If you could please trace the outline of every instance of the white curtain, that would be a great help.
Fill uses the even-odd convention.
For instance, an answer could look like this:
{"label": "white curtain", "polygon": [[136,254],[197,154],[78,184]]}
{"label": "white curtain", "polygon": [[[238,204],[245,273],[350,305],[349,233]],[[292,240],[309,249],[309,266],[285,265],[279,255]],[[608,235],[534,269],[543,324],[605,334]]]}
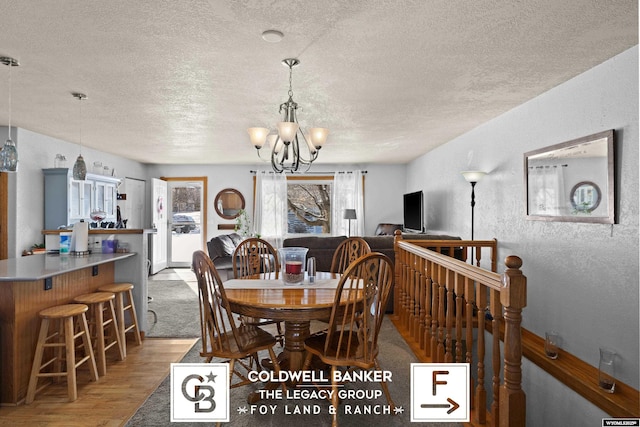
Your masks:
{"label": "white curtain", "polygon": [[364,236],[364,212],[362,174],[361,170],[351,172],[336,172],[334,178],[332,204],[332,234],[337,236],[349,234],[349,220],[343,218],[345,209],[356,209],[356,220],[351,220],[350,231],[351,236]]}
{"label": "white curtain", "polygon": [[268,241],[276,248],[282,247],[282,242],[287,230],[287,180],[284,173],[279,174],[265,171],[258,171],[256,174],[256,202],[254,216],[254,233],[260,235],[260,237]]}
{"label": "white curtain", "polygon": [[559,165],[545,166],[535,166],[530,169],[529,182],[529,208],[530,214],[539,215],[568,215],[568,200],[565,196],[563,167]]}

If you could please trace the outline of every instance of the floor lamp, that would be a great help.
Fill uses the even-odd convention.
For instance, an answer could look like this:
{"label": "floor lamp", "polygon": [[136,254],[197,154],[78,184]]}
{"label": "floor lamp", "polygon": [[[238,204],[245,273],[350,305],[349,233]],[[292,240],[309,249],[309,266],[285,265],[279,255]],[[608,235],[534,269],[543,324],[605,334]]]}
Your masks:
{"label": "floor lamp", "polygon": [[[464,176],[466,181],[470,183],[472,188],[471,195],[471,240],[474,240],[474,217],[475,197],[475,193],[474,191],[476,183],[481,180],[485,173],[480,171],[464,171],[460,173]],[[471,261],[472,265],[474,264],[473,260],[474,252],[472,246],[471,253]]]}
{"label": "floor lamp", "polygon": [[343,218],[349,220],[349,232],[348,237],[350,237],[351,220],[357,219],[356,212],[356,210],[354,209],[345,209]]}

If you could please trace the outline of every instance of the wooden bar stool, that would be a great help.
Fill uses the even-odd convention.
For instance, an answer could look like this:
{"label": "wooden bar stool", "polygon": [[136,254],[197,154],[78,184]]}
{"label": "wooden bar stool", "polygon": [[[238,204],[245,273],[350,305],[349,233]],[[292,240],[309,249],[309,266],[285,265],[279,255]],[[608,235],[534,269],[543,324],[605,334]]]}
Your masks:
{"label": "wooden bar stool", "polygon": [[[103,292],[111,292],[115,294],[116,300],[116,310],[118,327],[120,331],[123,353],[126,358],[126,333],[132,330],[136,344],[141,345],[140,331],[134,303],[132,289],[135,287],[130,283],[113,283],[98,287],[98,291]],[[125,311],[130,310],[130,324],[127,326],[125,322]],[[127,305],[125,305],[124,297],[126,293]]]}
{"label": "wooden bar stool", "polygon": [[[33,402],[37,388],[38,378],[43,377],[53,377],[66,376],[69,401],[77,400],[76,368],[84,362],[88,362],[91,379],[97,382],[98,376],[93,350],[91,344],[88,326],[85,314],[88,310],[88,306],[83,304],[66,304],[48,308],[38,312],[41,319],[40,330],[35,353],[25,403],[29,404]],[[50,365],[55,366],[60,364],[62,355],[60,351],[56,351],[53,358],[43,363],[44,349],[52,346],[58,350],[64,347],[66,356],[66,371],[59,370],[54,372],[41,372],[42,369]],[[76,362],[75,343],[76,338],[81,338],[85,356]],[[58,326],[49,336],[49,327],[52,322]]]}
{"label": "wooden bar stool", "polygon": [[[99,376],[106,376],[106,352],[111,348],[116,346],[119,354],[119,360],[124,360],[123,344],[117,321],[114,305],[115,294],[111,292],[94,292],[92,293],[84,294],[74,298],[74,302],[88,306],[90,315],[89,320],[91,334],[91,337],[95,339],[94,344],[94,348]],[[108,318],[105,319],[104,313],[107,309]],[[106,329],[110,329],[110,333],[105,335]]]}

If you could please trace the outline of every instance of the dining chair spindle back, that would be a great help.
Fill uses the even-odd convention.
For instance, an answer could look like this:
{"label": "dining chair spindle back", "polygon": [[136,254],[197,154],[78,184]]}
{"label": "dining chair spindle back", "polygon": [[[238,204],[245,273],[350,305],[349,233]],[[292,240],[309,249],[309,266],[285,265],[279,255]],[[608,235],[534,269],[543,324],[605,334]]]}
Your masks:
{"label": "dining chair spindle back", "polygon": [[249,238],[242,241],[236,248],[233,255],[233,268],[234,278],[238,279],[247,278],[260,279],[273,278],[278,279],[280,269],[279,260],[277,252],[269,242],[259,238]]}
{"label": "dining chair spindle back", "polygon": [[350,237],[339,244],[333,255],[330,271],[332,273],[343,273],[351,263],[363,255],[370,253],[372,252],[367,242],[362,237]]}
{"label": "dining chair spindle back", "polygon": [[[278,279],[280,268],[279,258],[277,252],[269,242],[259,238],[249,238],[244,240],[237,246],[233,256],[233,273],[235,279]],[[261,319],[244,316],[240,316],[239,319],[243,324],[257,326],[263,326],[275,324],[277,330],[276,339],[283,347],[284,343],[284,335],[281,322],[276,321],[269,319]]]}
{"label": "dining chair spindle back", "polygon": [[[334,392],[332,397],[333,415],[332,426],[337,426],[338,390],[335,372],[340,366],[348,369],[381,370],[377,360],[378,350],[378,338],[387,303],[394,281],[393,262],[383,254],[375,252],[360,257],[349,266],[341,277],[337,289],[328,329],[306,339],[304,347],[307,352],[303,369],[309,369],[313,355],[331,367],[331,379]],[[380,383],[392,411],[395,407],[386,383],[383,379]]]}
{"label": "dining chair spindle back", "polygon": [[[247,372],[251,367],[241,359],[250,357],[257,361],[257,351],[268,350],[276,374],[280,371],[278,361],[273,349],[276,340],[274,336],[256,326],[243,324],[237,326],[232,315],[222,282],[215,267],[207,254],[201,250],[193,253],[192,265],[198,282],[199,307],[202,341],[202,350],[199,355],[205,358],[208,364],[214,357],[228,359],[229,365],[231,388],[251,383],[243,372],[237,369],[236,362],[243,367]],[[240,380],[234,384],[233,380],[235,374]]]}

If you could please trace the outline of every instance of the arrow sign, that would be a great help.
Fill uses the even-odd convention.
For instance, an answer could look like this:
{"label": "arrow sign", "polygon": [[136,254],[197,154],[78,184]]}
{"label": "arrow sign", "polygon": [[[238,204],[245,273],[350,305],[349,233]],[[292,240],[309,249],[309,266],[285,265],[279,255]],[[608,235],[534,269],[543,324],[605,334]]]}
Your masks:
{"label": "arrow sign", "polygon": [[447,414],[450,414],[460,407],[460,405],[456,402],[450,398],[446,398],[449,403],[450,404],[421,404],[420,407],[423,408],[450,408],[447,412]]}

